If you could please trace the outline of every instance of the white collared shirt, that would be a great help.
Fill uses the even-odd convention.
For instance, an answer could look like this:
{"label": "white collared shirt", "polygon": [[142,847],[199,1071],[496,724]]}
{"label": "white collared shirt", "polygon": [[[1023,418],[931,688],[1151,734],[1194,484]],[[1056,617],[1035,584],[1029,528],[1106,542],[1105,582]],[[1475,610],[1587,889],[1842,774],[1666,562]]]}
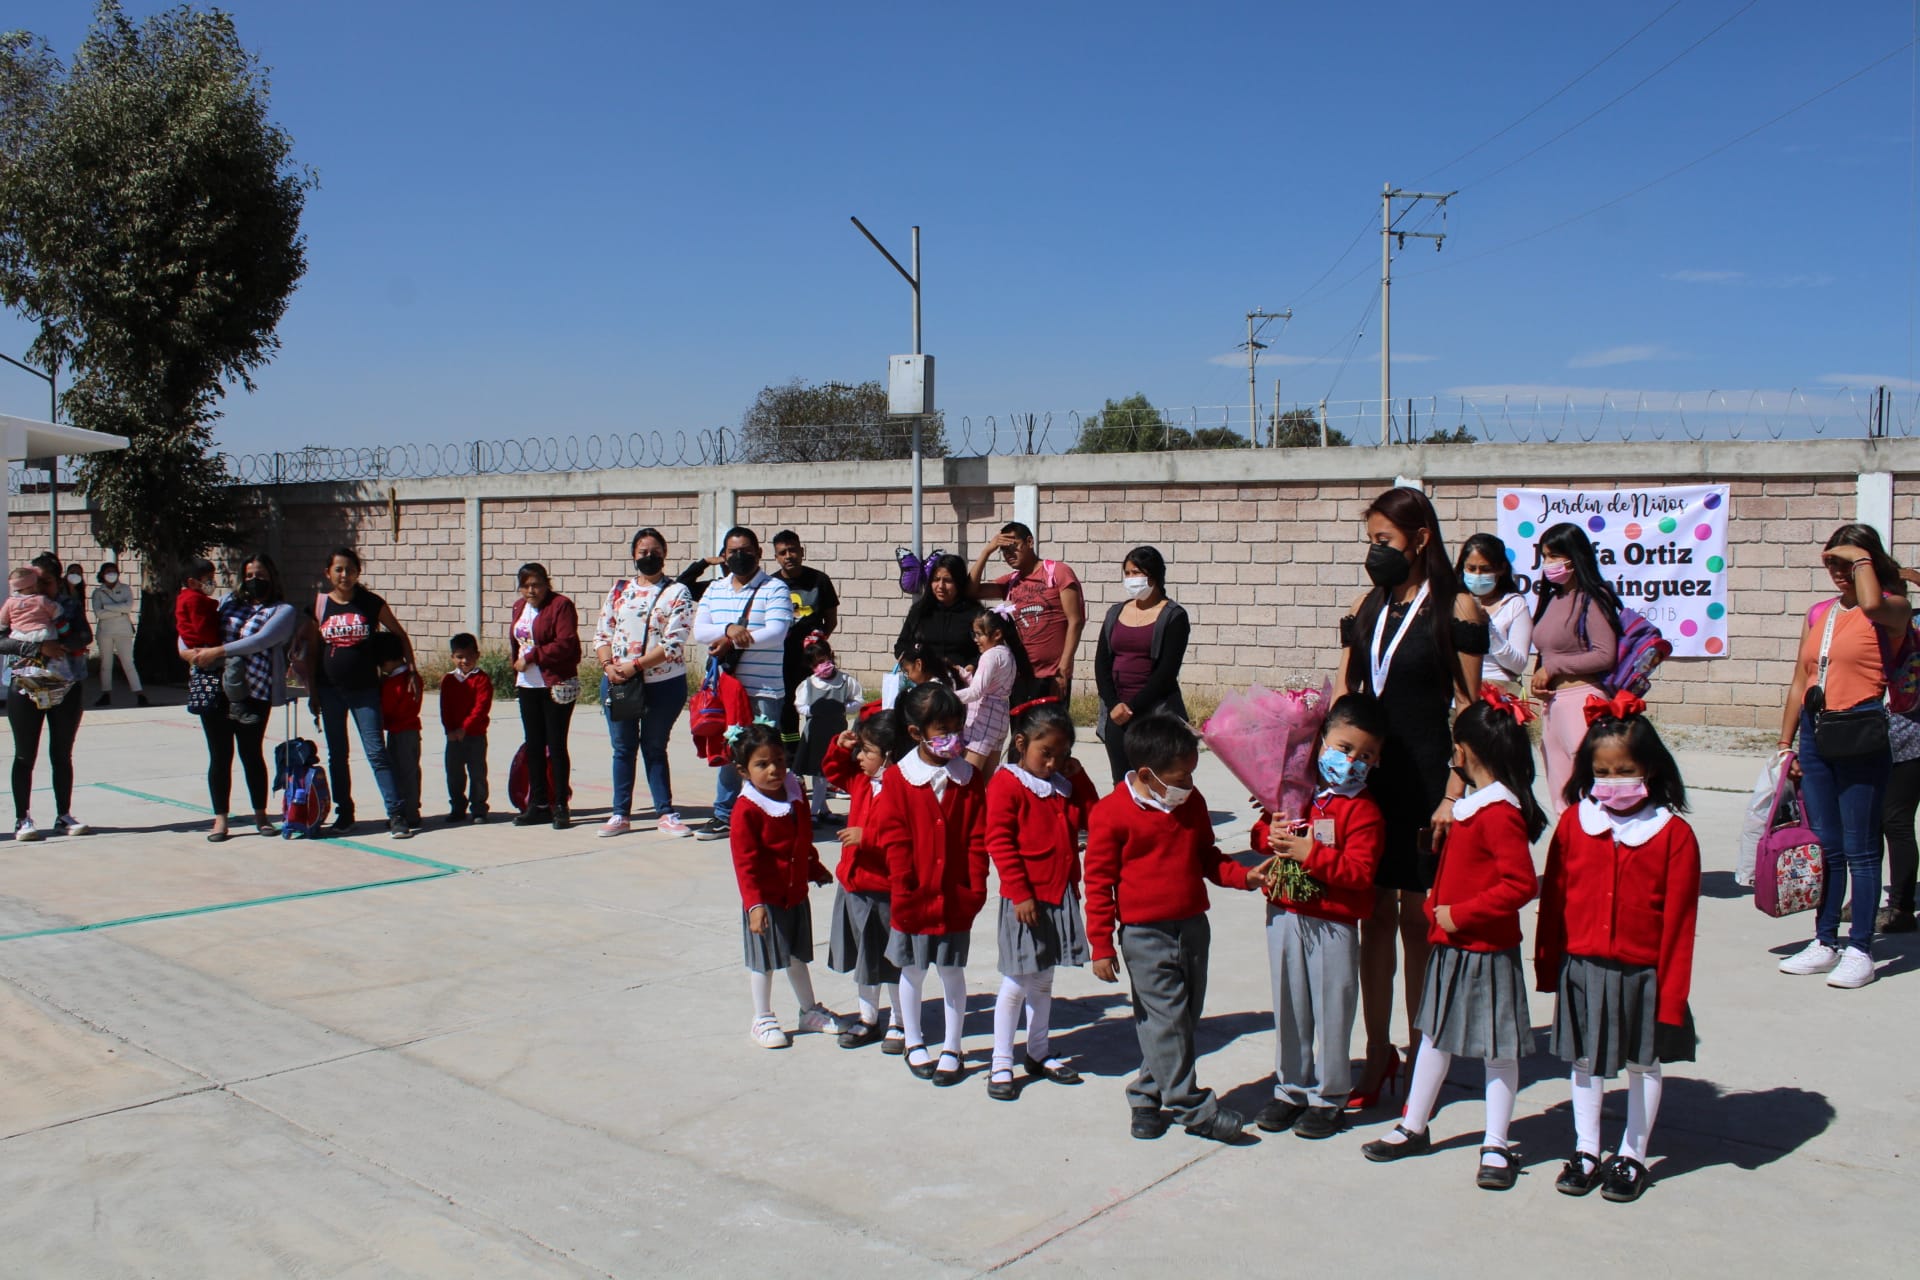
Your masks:
{"label": "white collared shirt", "polygon": [[1008,771],[1030,791],[1043,799],[1054,796],[1065,797],[1071,794],[1071,785],[1063,775],[1056,773],[1046,778],[1038,778],[1014,762],[1006,762],[1002,767]]}
{"label": "white collared shirt", "polygon": [[801,786],[797,775],[789,773],[785,780],[785,800],[775,800],[750,783],[742,787],[740,795],[770,817],[785,818],[791,813],[793,803],[801,798]]}
{"label": "white collared shirt", "polygon": [[1494,782],[1475,790],[1455,801],[1453,805],[1453,817],[1456,822],[1465,821],[1489,805],[1498,802],[1504,802],[1512,805],[1517,809],[1521,808],[1520,802],[1513,792],[1502,783]]}
{"label": "white collared shirt", "polygon": [[1590,797],[1581,799],[1578,808],[1580,826],[1586,834],[1597,837],[1610,834],[1618,843],[1631,847],[1639,847],[1660,832],[1673,816],[1671,809],[1649,802],[1627,814],[1616,814]]}
{"label": "white collared shirt", "polygon": [[940,764],[928,764],[916,748],[899,762],[898,766],[907,783],[916,786],[930,786],[937,798],[942,798],[949,779],[963,786],[969,783],[973,775],[973,766],[963,758],[956,758]]}

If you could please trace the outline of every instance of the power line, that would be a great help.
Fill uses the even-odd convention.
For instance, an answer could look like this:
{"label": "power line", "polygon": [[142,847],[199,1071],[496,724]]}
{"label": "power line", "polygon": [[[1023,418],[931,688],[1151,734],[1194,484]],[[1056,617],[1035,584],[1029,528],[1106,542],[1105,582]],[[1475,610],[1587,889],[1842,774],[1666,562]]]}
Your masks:
{"label": "power line", "polygon": [[1573,216],[1536,231],[1474,254],[1448,261],[1407,275],[1411,278],[1460,266],[1513,248],[1565,228],[1643,193],[1713,158],[1781,122],[1874,70],[1913,47],[1917,40],[1911,39],[1857,70],[1759,125],[1668,171],[1634,188]]}
{"label": "power line", "polygon": [[1748,0],[1745,4],[1677,54],[1616,96],[1533,148],[1505,164],[1462,185],[1458,190],[1464,190],[1480,185],[1509,170],[1569,135],[1626,98],[1689,55],[1757,4],[1760,0]]}
{"label": "power line", "polygon": [[1419,181],[1424,182],[1482,150],[1534,116],[1575,87],[1635,42],[1638,38],[1681,6],[1684,0],[1675,1],[1655,16],[1597,61],[1563,85],[1551,95],[1495,133],[1423,176]]}
{"label": "power line", "polygon": [[1367,220],[1342,252],[1326,270],[1302,292],[1295,305],[1309,301],[1320,284],[1326,280],[1346,259],[1374,228],[1376,219],[1370,210]]}

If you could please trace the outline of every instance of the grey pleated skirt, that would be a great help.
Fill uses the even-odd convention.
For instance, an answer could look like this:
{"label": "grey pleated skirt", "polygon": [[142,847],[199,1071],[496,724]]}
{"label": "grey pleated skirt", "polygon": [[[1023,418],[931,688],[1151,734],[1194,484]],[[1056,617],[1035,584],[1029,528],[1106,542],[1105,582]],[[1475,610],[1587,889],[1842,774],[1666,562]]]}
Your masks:
{"label": "grey pleated skirt", "polygon": [[1556,1014],[1549,1038],[1549,1051],[1576,1068],[1607,1079],[1625,1068],[1695,1059],[1696,1039],[1690,1008],[1681,1027],[1657,1025],[1658,987],[1655,967],[1569,955],[1558,978]]}
{"label": "grey pleated skirt", "polygon": [[1533,1050],[1527,986],[1518,947],[1491,954],[1437,944],[1432,950],[1424,976],[1422,996],[1414,1025],[1441,1049],[1455,1055],[1483,1059],[1518,1059]]}
{"label": "grey pleated skirt", "polygon": [[925,968],[936,966],[963,967],[967,962],[970,946],[970,933],[964,932],[925,935],[904,933],[892,928],[885,952],[885,959],[897,966]]}
{"label": "grey pleated skirt", "polygon": [[804,901],[793,908],[770,906],[768,928],[764,933],[756,934],[750,928],[747,910],[742,912],[742,928],[745,966],[752,971],[769,973],[786,969],[793,962],[810,963],[814,957],[810,905]]}
{"label": "grey pleated skirt", "polygon": [[885,895],[850,892],[840,885],[837,889],[831,917],[828,966],[835,972],[850,973],[856,984],[867,986],[898,983],[900,969],[886,958],[890,937],[890,901]]}
{"label": "grey pleated skirt", "polygon": [[998,970],[1005,976],[1020,976],[1038,973],[1060,965],[1081,966],[1087,963],[1090,953],[1077,894],[1070,891],[1061,904],[1039,903],[1041,914],[1039,924],[1031,928],[1018,922],[1013,902],[1001,898],[998,922]]}

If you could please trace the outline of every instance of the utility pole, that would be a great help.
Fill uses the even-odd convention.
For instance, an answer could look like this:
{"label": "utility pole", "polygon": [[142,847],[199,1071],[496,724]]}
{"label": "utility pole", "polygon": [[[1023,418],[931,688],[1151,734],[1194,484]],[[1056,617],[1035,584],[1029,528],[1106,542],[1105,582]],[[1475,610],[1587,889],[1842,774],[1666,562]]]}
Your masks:
{"label": "utility pole", "polygon": [[1382,233],[1380,426],[1382,446],[1391,444],[1390,309],[1391,254],[1396,237],[1402,250],[1408,237],[1432,239],[1438,252],[1446,236],[1445,230],[1435,233],[1396,230],[1393,203],[1397,199],[1407,202],[1398,215],[1403,218],[1422,200],[1432,200],[1441,208],[1444,228],[1445,204],[1457,191],[1445,193],[1428,193],[1395,189],[1391,184],[1383,184]]}
{"label": "utility pole", "polygon": [[[912,322],[913,356],[922,356],[922,301],[921,228],[916,224],[911,231],[911,272],[900,264],[857,217],[850,217],[851,222],[909,284],[912,292]],[[931,404],[922,404],[923,412],[912,415],[911,440],[912,468],[912,545],[916,557],[923,555],[923,425],[925,412],[931,409]],[[927,371],[924,386],[931,388],[931,374]],[[932,361],[929,356],[925,368],[930,371]]]}
{"label": "utility pole", "polygon": [[[1290,320],[1293,314],[1291,308],[1279,313],[1270,313],[1258,308],[1245,314],[1248,336],[1244,347],[1248,356],[1249,400],[1249,427],[1250,443],[1258,448],[1257,411],[1257,360],[1258,352],[1267,348],[1267,344],[1257,341],[1257,333],[1264,330],[1266,323],[1273,319]],[[1255,327],[1256,319],[1261,322],[1258,332]]]}

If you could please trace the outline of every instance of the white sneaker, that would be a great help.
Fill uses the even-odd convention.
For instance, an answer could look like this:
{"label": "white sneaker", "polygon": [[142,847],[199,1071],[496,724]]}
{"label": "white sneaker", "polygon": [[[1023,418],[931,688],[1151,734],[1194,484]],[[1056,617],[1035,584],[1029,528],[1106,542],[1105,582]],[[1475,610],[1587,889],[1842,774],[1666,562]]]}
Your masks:
{"label": "white sneaker", "polygon": [[693,830],[680,817],[677,813],[670,812],[661,816],[656,825],[657,834],[673,837],[688,837],[693,835]]}
{"label": "white sneaker", "polygon": [[1780,962],[1778,969],[1782,974],[1799,975],[1812,975],[1832,971],[1840,962],[1840,951],[1815,940],[1800,952]]}
{"label": "white sneaker", "polygon": [[35,842],[40,841],[44,838],[42,833],[36,828],[30,816],[21,820],[17,827],[14,839],[19,842]]}
{"label": "white sneaker", "polygon": [[57,819],[54,827],[55,833],[70,836],[83,836],[91,833],[91,828],[83,822],[70,814],[64,814]]}
{"label": "white sneaker", "polygon": [[801,1032],[838,1034],[843,1028],[841,1018],[818,1003],[800,1012],[798,1027]]}
{"label": "white sneaker", "polygon": [[763,1048],[773,1049],[788,1048],[791,1044],[791,1038],[780,1026],[777,1020],[771,1016],[755,1019],[750,1029],[750,1037]]}
{"label": "white sneaker", "polygon": [[1851,989],[1863,987],[1873,982],[1876,976],[1873,959],[1869,953],[1853,947],[1847,947],[1841,954],[1838,962],[1828,977],[1827,985],[1831,987]]}
{"label": "white sneaker", "polygon": [[598,834],[599,838],[608,838],[626,834],[631,828],[631,823],[627,817],[617,814],[610,817],[599,830]]}

